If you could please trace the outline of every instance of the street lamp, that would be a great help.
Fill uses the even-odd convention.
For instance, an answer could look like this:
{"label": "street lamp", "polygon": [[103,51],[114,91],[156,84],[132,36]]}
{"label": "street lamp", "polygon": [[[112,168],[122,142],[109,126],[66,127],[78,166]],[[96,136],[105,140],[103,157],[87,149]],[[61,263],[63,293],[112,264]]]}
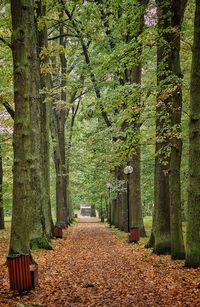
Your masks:
{"label": "street lamp", "polygon": [[128,226],[127,224],[128,228],[128,234],[130,231],[130,212],[129,197],[129,177],[130,175],[133,171],[133,167],[129,165],[127,165],[124,169],[124,174],[127,175],[127,214]]}
{"label": "street lamp", "polygon": [[107,183],[107,187],[109,191],[109,225],[111,229],[111,203],[110,196],[111,192],[110,194],[112,186],[112,184],[111,183]]}
{"label": "street lamp", "polygon": [[99,195],[101,196],[100,209],[100,216],[101,222],[104,222],[103,207],[102,209],[103,206],[102,201],[103,203],[103,199],[104,193],[103,192]]}

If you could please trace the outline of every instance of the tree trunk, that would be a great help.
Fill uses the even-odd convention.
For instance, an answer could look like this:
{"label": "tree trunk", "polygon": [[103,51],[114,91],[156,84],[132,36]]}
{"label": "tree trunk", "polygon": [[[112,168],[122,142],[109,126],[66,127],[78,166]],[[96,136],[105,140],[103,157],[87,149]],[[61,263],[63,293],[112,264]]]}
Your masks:
{"label": "tree trunk", "polygon": [[166,91],[169,89],[170,84],[167,78],[170,72],[170,64],[169,60],[170,56],[170,33],[171,21],[171,5],[170,0],[165,2],[157,0],[158,18],[158,34],[159,36],[157,48],[157,82],[159,90],[158,93],[156,109],[156,133],[157,141],[156,139],[155,178],[155,218],[153,231],[155,238],[154,253],[161,254],[170,253],[171,249],[170,224],[170,209],[169,186],[169,159],[170,155],[169,136],[167,133],[170,126],[169,113],[169,96]]}
{"label": "tree trunk", "polygon": [[[127,216],[128,218],[127,211],[127,195],[125,181],[126,183],[126,177],[123,171],[123,167],[119,166],[120,167],[116,167],[116,171],[115,173],[116,179],[120,184],[119,190],[117,193],[116,206],[118,209],[118,226],[120,230],[128,232],[128,221]],[[122,187],[121,182],[124,182],[124,184]]]}
{"label": "tree trunk", "polygon": [[12,38],[13,63],[14,83],[14,97],[15,107],[14,130],[13,140],[14,152],[13,181],[13,207],[10,246],[10,254],[15,253],[30,253],[30,239],[40,239],[40,243],[44,246],[47,242],[44,235],[41,222],[42,215],[41,200],[41,175],[40,164],[41,160],[40,149],[40,96],[39,92],[40,86],[40,77],[39,62],[37,50],[36,25],[34,17],[34,1],[11,0],[11,5],[12,25],[13,29]]}
{"label": "tree trunk", "polygon": [[[68,225],[69,217],[69,213],[66,202],[66,178],[65,180],[67,169],[66,171],[65,156],[65,134],[66,108],[65,103],[66,105],[66,101],[62,100],[62,105],[57,105],[57,100],[60,101],[60,98],[64,98],[62,91],[61,97],[57,95],[53,100],[51,108],[51,125],[50,123],[52,141],[53,149],[53,155],[55,167],[56,181],[56,219],[58,223],[63,221]],[[52,88],[54,85],[54,81],[52,78],[50,81]],[[56,63],[56,58],[52,58],[52,64]],[[54,72],[55,78],[57,78],[58,71]],[[61,81],[62,84],[62,78]]]}
{"label": "tree trunk", "polygon": [[187,221],[186,244],[186,260],[185,265],[188,267],[200,267],[200,166],[199,162],[200,152],[200,77],[199,73],[200,69],[200,59],[199,55],[200,45],[200,2],[196,0],[196,6],[194,28],[194,36],[192,60],[191,81],[191,86],[190,90],[191,98],[190,110],[189,133],[189,175],[188,198],[188,214]]}
{"label": "tree trunk", "polygon": [[[66,101],[66,72],[67,64],[66,59],[63,53],[60,56],[60,70],[61,68],[60,82],[61,90],[60,97],[57,99],[62,102],[59,104],[54,100],[52,107],[51,132],[52,136],[54,156],[54,160],[56,175],[56,218],[57,222],[63,221],[67,224],[69,224],[69,213],[68,200],[69,198],[67,194],[68,190],[67,172],[65,142],[65,125],[67,116]],[[65,49],[65,42],[63,36],[63,26],[64,25],[60,24],[60,43]],[[62,20],[62,11],[59,16]],[[52,59],[56,61],[56,58]]]}
{"label": "tree trunk", "polygon": [[51,130],[53,146],[54,159],[56,178],[56,218],[57,222],[63,221],[68,222],[68,218],[67,209],[65,205],[64,199],[64,195],[63,188],[64,190],[63,183],[63,171],[61,153],[60,147],[60,143],[58,139],[59,130],[58,129],[58,119],[56,113],[56,106],[53,106],[52,115]]}
{"label": "tree trunk", "polygon": [[[50,148],[49,143],[50,133],[50,106],[45,94],[43,93],[41,96],[41,101],[40,110],[41,114],[40,116],[41,122],[40,120],[41,130],[41,160],[42,182],[43,187],[42,192],[42,209],[44,218],[42,222],[43,222],[43,228],[48,238],[52,237],[53,222],[51,210],[50,191]],[[47,29],[44,25],[42,30],[38,31],[39,55],[43,48],[47,48]],[[45,90],[48,86],[46,75],[41,71],[41,65],[49,62],[46,56],[44,60],[40,60],[40,71],[41,89]],[[46,16],[46,7],[41,1],[37,1],[37,16],[40,18]]]}
{"label": "tree trunk", "polygon": [[[181,194],[180,171],[182,147],[182,143],[180,135],[182,100],[181,82],[180,53],[180,35],[181,25],[187,0],[179,1],[170,1],[166,3],[162,3],[162,1],[157,1],[159,16],[158,22],[159,34],[162,39],[162,43],[158,43],[158,85],[163,85],[158,96],[157,113],[157,120],[156,124],[158,141],[156,145],[156,151],[157,155],[156,159],[155,172],[155,204],[151,237],[145,247],[152,247],[156,244],[154,233],[154,227],[156,230],[156,236],[160,237],[161,224],[159,222],[160,216],[163,222],[166,214],[167,219],[163,226],[166,230],[164,237],[166,237],[162,252],[156,246],[155,251],[159,253],[168,252],[171,250],[172,259],[184,258],[184,248],[182,231],[181,212]],[[167,79],[170,76],[176,83],[173,87]],[[170,202],[170,216],[168,213],[168,202]],[[172,130],[170,136],[165,132],[170,129]],[[169,145],[171,145],[170,156],[169,160],[169,155]],[[166,142],[160,142],[160,136]],[[169,89],[170,94],[166,94],[166,89]],[[167,96],[162,100],[161,95]],[[171,244],[169,238],[169,231],[170,233]],[[168,14],[169,10],[173,13]],[[169,226],[169,218],[170,220],[170,229]],[[174,28],[178,29],[175,32]],[[169,167],[167,166],[170,160]],[[171,30],[173,26],[173,32]],[[168,181],[169,174],[169,183]]]}
{"label": "tree trunk", "polygon": [[[153,233],[155,238],[154,252],[158,254],[166,254],[170,253],[171,249],[170,226],[169,198],[169,178],[168,174],[165,175],[166,170],[161,161],[162,157],[158,152],[163,149],[157,142],[156,147],[156,154],[157,156],[155,160],[155,204],[154,208],[155,212],[155,217]],[[160,128],[160,121],[158,121],[156,126]]]}
{"label": "tree trunk", "polygon": [[2,162],[1,149],[1,145],[0,148],[0,229],[4,229],[5,228],[4,219],[4,215],[3,198],[3,167]]}
{"label": "tree trunk", "polygon": [[[133,167],[133,171],[130,175],[130,226],[136,226],[140,228],[140,235],[145,238],[146,234],[143,219],[142,209],[141,194],[141,153],[140,144],[138,143],[135,147],[135,152],[131,160],[131,166]],[[141,86],[141,71],[142,67],[140,61],[137,66],[136,66],[129,72],[130,76],[128,77],[127,82],[134,83],[138,86],[138,90]],[[140,136],[139,116],[135,114],[135,129],[134,133]],[[141,14],[140,19],[139,33],[141,34],[142,30],[143,30],[144,16],[145,15]],[[139,43],[137,55],[140,60],[142,53],[142,45]],[[141,105],[141,98],[138,92],[138,104]]]}
{"label": "tree trunk", "polygon": [[[60,123],[58,132],[60,147],[62,166],[63,172],[62,170],[63,191],[64,207],[66,208],[67,216],[67,222],[69,225],[69,213],[68,198],[69,200],[68,193],[68,181],[66,161],[66,153],[65,146],[66,148],[65,133],[65,127],[66,119],[68,114],[66,105],[67,101],[66,88],[66,79],[67,63],[66,58],[64,53],[60,53],[61,71],[61,100],[63,103],[63,107],[60,109],[59,122]],[[62,36],[64,33],[63,25],[60,25],[60,45],[62,45],[64,49],[65,47],[66,49],[66,45],[64,37]],[[62,21],[63,16],[63,12],[61,12],[61,16],[60,17]]]}
{"label": "tree trunk", "polygon": [[146,232],[145,232],[142,213],[141,194],[141,181],[140,174],[141,176],[140,163],[140,146],[138,146],[136,154],[133,157],[131,163],[132,168],[133,166],[133,171],[130,175],[130,185],[129,183],[130,189],[130,227],[136,226],[140,228],[140,233],[142,237],[146,236]]}
{"label": "tree trunk", "polygon": [[184,259],[185,253],[182,230],[181,198],[181,185],[180,172],[182,151],[181,128],[182,97],[182,89],[181,80],[182,76],[180,64],[180,38],[182,18],[182,14],[184,14],[184,10],[182,10],[181,1],[172,0],[172,21],[173,33],[171,39],[171,60],[172,76],[177,78],[176,85],[173,85],[175,89],[172,95],[171,110],[171,122],[172,130],[171,149],[169,181],[170,187],[170,217],[171,239],[171,255],[173,259]]}
{"label": "tree trunk", "polygon": [[[133,172],[130,176],[130,226],[136,226],[140,228],[140,233],[142,237],[146,236],[143,220],[142,212],[141,193],[141,169],[140,165],[141,161],[141,151],[139,142],[134,146],[135,152],[131,158],[131,165],[133,168]],[[142,8],[139,13],[135,23],[134,36],[127,31],[127,35],[126,40],[130,42],[133,38],[137,46],[135,51],[137,54],[136,61],[137,61],[136,65],[132,68],[128,70],[125,70],[124,77],[124,84],[134,84],[138,86],[138,90],[137,101],[134,101],[133,106],[138,105],[139,108],[141,104],[140,90],[141,86],[141,76],[142,66],[141,62],[142,50],[142,45],[140,39],[140,35],[142,34],[144,26],[144,15],[146,7],[149,1],[147,0],[138,0],[136,2],[138,7]],[[136,113],[135,115],[133,112],[133,118],[135,123],[133,132],[139,140],[140,132],[140,115]]]}

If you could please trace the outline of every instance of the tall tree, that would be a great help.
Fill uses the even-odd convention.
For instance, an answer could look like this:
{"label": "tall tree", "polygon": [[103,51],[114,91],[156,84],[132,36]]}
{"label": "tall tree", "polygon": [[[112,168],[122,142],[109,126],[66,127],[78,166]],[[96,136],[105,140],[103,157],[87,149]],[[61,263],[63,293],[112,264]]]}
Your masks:
{"label": "tall tree", "polygon": [[[138,89],[137,96],[137,101],[132,104],[138,108],[140,112],[133,113],[133,117],[132,122],[134,122],[133,133],[138,135],[137,139],[139,140],[140,132],[140,122],[141,100],[141,89],[142,55],[142,48],[141,35],[144,29],[144,16],[147,6],[149,2],[148,0],[136,0],[135,10],[138,11],[137,17],[134,23],[135,28],[134,32],[129,29],[126,40],[134,40],[135,46],[135,55],[136,59],[134,64],[132,68],[125,71],[125,77],[126,83],[132,84],[136,85]],[[130,225],[139,227],[141,236],[146,236],[143,220],[142,212],[141,191],[141,150],[140,145],[138,140],[134,147],[134,153],[132,154],[131,163],[133,170],[132,174],[130,174]],[[132,36],[129,31],[133,33]]]}
{"label": "tall tree", "polygon": [[200,151],[200,77],[199,73],[200,67],[200,59],[199,55],[200,45],[200,2],[196,0],[196,6],[194,26],[194,39],[192,53],[192,63],[191,78],[190,93],[191,97],[190,108],[189,133],[189,177],[188,196],[187,221],[186,244],[186,261],[185,263],[187,267],[196,267],[200,266],[200,167],[199,163]]}
{"label": "tall tree", "polygon": [[157,0],[158,22],[157,26],[158,28],[157,55],[157,76],[158,92],[156,110],[156,135],[157,139],[156,142],[155,175],[155,206],[154,208],[155,212],[153,226],[153,232],[155,239],[154,251],[159,254],[166,253],[170,253],[171,248],[170,225],[170,212],[169,183],[169,161],[170,155],[169,150],[169,135],[167,135],[168,129],[170,127],[169,114],[169,96],[167,93],[167,89],[169,88],[170,84],[168,77],[170,76],[170,51],[171,43],[170,39],[171,19],[171,13],[172,9],[170,0],[165,1]]}
{"label": "tall tree", "polygon": [[54,82],[54,79],[57,80],[59,75],[60,87],[60,92],[57,96],[57,101],[55,98],[52,107],[52,113],[51,130],[53,142],[54,160],[55,167],[56,173],[56,216],[57,222],[64,221],[67,225],[70,222],[69,213],[68,181],[66,161],[66,139],[65,134],[66,124],[66,120],[69,113],[67,107],[66,79],[67,77],[67,62],[65,53],[66,43],[66,37],[64,37],[63,12],[60,10],[58,11],[59,17],[59,36],[58,36],[60,45],[62,48],[61,52],[59,55],[59,60],[55,57],[52,58],[52,65],[55,65],[56,62],[59,67],[60,71],[56,70],[53,74],[52,86],[54,87],[57,81]]}
{"label": "tall tree", "polygon": [[172,258],[184,258],[184,247],[182,231],[181,202],[181,191],[180,172],[182,148],[181,134],[182,88],[181,80],[182,76],[180,64],[180,38],[181,26],[184,12],[187,1],[173,1],[169,0],[164,3],[157,1],[158,17],[158,35],[157,58],[157,69],[158,99],[156,109],[157,114],[156,125],[157,140],[156,145],[155,174],[155,205],[151,237],[146,247],[154,245],[154,251],[159,254],[171,252]]}
{"label": "tall tree", "polygon": [[[66,120],[69,113],[67,107],[66,79],[67,73],[67,63],[66,56],[64,52],[60,53],[61,75],[61,101],[63,102],[63,106],[59,109],[59,112],[57,112],[57,121],[58,137],[60,152],[62,169],[62,173],[61,178],[62,176],[63,198],[64,204],[63,204],[66,211],[67,217],[66,223],[70,223],[69,212],[69,205],[68,200],[69,202],[68,191],[68,177],[67,173],[66,156],[66,137],[65,132],[66,124]],[[60,22],[61,22],[59,27],[60,33],[60,44],[63,48],[65,51],[66,45],[66,39],[67,38],[63,37],[64,33],[63,18],[63,13],[62,9],[60,13],[59,11],[60,18]]]}
{"label": "tall tree", "polygon": [[173,259],[183,259],[185,256],[185,251],[183,239],[182,227],[182,223],[181,192],[181,180],[180,176],[181,166],[182,146],[181,131],[182,100],[182,74],[180,62],[180,43],[181,27],[186,4],[187,0],[178,1],[172,0],[172,10],[171,25],[172,29],[171,38],[171,52],[170,59],[172,84],[171,103],[171,130],[171,138],[170,143],[171,147],[170,164],[169,180],[170,202],[170,213],[171,247],[171,255]]}
{"label": "tall tree", "polygon": [[36,24],[34,16],[34,1],[21,0],[11,1],[12,29],[12,43],[13,63],[14,85],[14,100],[15,106],[14,129],[13,141],[14,153],[13,180],[13,206],[11,232],[10,247],[9,253],[30,253],[30,240],[34,240],[37,247],[40,243],[43,247],[47,243],[41,221],[42,217],[41,198],[41,179],[40,160],[41,156],[40,145],[40,76],[39,61],[37,49],[37,37]]}
{"label": "tall tree", "polygon": [[[47,28],[45,22],[43,21],[41,29],[40,28],[37,30],[38,38],[38,49],[40,61],[40,80],[41,90],[44,92],[41,94],[40,111],[40,125],[41,155],[41,168],[42,192],[42,199],[41,197],[42,205],[42,211],[43,217],[42,222],[43,228],[48,238],[50,238],[52,233],[53,222],[52,218],[50,196],[50,145],[49,147],[50,139],[50,104],[48,99],[46,99],[45,91],[48,87],[48,77],[42,70],[42,65],[47,63],[47,57],[42,57],[41,55],[44,49],[47,49]],[[46,16],[46,1],[36,1],[37,17],[38,21],[44,20]]]}

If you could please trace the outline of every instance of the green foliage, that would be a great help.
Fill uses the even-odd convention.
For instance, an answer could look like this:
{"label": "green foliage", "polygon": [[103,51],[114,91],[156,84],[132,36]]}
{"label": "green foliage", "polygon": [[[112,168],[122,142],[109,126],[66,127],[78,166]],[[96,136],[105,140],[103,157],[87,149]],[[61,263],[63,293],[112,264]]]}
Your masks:
{"label": "green foliage", "polygon": [[[68,113],[66,128],[66,146],[68,150],[70,136],[72,132],[72,145],[68,153],[70,161],[70,190],[74,206],[78,207],[82,203],[100,203],[101,193],[108,195],[106,183],[111,181],[115,187],[110,171],[117,165],[125,164],[135,151],[135,147],[139,142],[142,152],[142,198],[144,213],[151,213],[154,200],[154,145],[156,140],[155,129],[155,104],[157,92],[162,92],[162,100],[169,96],[180,81],[169,74],[169,78],[157,89],[156,82],[156,43],[163,44],[158,35],[156,25],[150,26],[144,25],[144,31],[140,33],[139,17],[144,10],[144,6],[138,6],[138,1],[132,0],[89,1],[85,2],[74,0],[65,3],[69,12],[73,12],[73,17],[78,28],[79,33],[65,13],[61,21],[58,11],[62,8],[60,1],[46,1],[48,15],[44,18],[38,19],[38,27],[40,31],[47,25],[49,42],[48,47],[41,51],[40,56],[43,61],[42,71],[47,77],[49,73],[53,76],[54,88],[43,91],[48,94],[48,102],[55,102],[54,107],[58,109],[65,108]],[[183,25],[181,54],[182,68],[184,74],[183,85],[183,94],[182,137],[184,143],[182,165],[182,184],[183,204],[187,197],[188,122],[189,88],[190,77],[191,47],[193,34],[194,0],[188,4]],[[12,103],[12,60],[10,48],[0,40],[0,96]],[[4,168],[4,201],[6,214],[11,214],[12,192],[12,152],[11,139],[1,139]],[[5,5],[6,1],[0,1],[0,36],[10,44],[11,26],[9,5]],[[67,59],[66,85],[62,89],[67,91],[67,101],[63,102],[60,98],[60,66],[59,55],[64,53]],[[142,87],[128,81],[125,85],[122,81],[126,72],[140,63],[142,63]],[[79,111],[73,131],[71,132],[72,112],[78,105],[78,99],[72,99],[79,96],[81,91],[84,93],[80,104]],[[55,176],[53,163],[51,160],[51,196],[52,204],[55,211]],[[65,25],[64,30],[66,47],[61,46],[59,40],[59,20]],[[86,64],[80,40],[80,35],[87,48],[90,59],[90,66]],[[96,79],[96,86],[102,95],[98,100],[95,95],[94,86],[91,80],[91,70],[94,74]],[[111,128],[106,126],[102,118],[102,108],[107,114],[112,124]],[[166,135],[173,135],[178,132],[177,126],[166,130]],[[159,66],[161,73],[168,73],[162,70],[163,66]],[[158,136],[159,141],[163,141],[163,136]],[[142,53],[138,54],[143,44]],[[167,156],[170,148],[166,148]],[[164,119],[167,114],[162,114]],[[175,30],[170,28],[169,32]],[[48,57],[50,61],[45,62]],[[154,5],[154,0],[150,5]]]}
{"label": "green foliage", "polygon": [[111,161],[109,161],[111,142],[107,134],[108,132],[102,129],[102,124],[96,119],[90,119],[90,121],[81,118],[83,115],[81,111],[75,128],[71,151],[74,153],[71,156],[71,165],[70,169],[71,179],[71,186],[70,186],[74,204],[76,206],[80,204],[90,204],[94,203],[96,204],[100,203],[101,192],[107,193],[106,183],[110,180],[109,167],[109,163],[111,166]]}

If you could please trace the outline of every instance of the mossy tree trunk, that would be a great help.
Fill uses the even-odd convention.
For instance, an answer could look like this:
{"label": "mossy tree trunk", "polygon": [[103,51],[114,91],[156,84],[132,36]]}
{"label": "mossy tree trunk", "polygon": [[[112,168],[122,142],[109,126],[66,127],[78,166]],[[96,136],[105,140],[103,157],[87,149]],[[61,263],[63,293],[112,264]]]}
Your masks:
{"label": "mossy tree trunk", "polygon": [[180,175],[181,161],[182,151],[181,128],[182,99],[182,75],[180,63],[180,41],[181,25],[183,17],[184,12],[185,2],[183,8],[183,1],[172,0],[172,22],[173,32],[171,36],[171,66],[172,76],[175,82],[173,86],[175,90],[172,92],[171,103],[171,121],[172,137],[170,142],[171,147],[170,166],[169,178],[170,198],[170,219],[171,241],[171,255],[173,259],[184,259],[185,255],[185,250],[184,246],[182,229],[181,198],[181,182]]}
{"label": "mossy tree trunk", "polygon": [[40,167],[41,163],[40,140],[40,92],[40,76],[39,61],[37,49],[37,41],[36,24],[34,16],[34,1],[16,0],[11,2],[12,28],[13,28],[12,37],[13,66],[14,82],[14,98],[15,106],[14,129],[13,141],[14,153],[13,180],[13,206],[11,232],[10,247],[9,254],[18,253],[30,253],[30,240],[32,239],[36,242],[40,239],[40,246],[45,247],[48,243],[42,228],[41,185],[41,171]]}
{"label": "mossy tree trunk", "polygon": [[189,132],[189,176],[188,197],[187,220],[186,245],[186,260],[185,265],[188,267],[200,267],[200,166],[199,162],[200,152],[200,73],[199,75],[200,67],[200,59],[199,55],[200,45],[200,2],[196,0],[196,6],[194,28],[194,36],[192,60],[191,81],[191,87],[190,91],[191,98],[190,109]]}
{"label": "mossy tree trunk", "polygon": [[[69,224],[69,210],[68,199],[69,201],[68,193],[69,189],[68,184],[68,178],[66,160],[66,150],[65,129],[65,125],[68,114],[69,113],[66,105],[67,101],[66,86],[67,61],[65,55],[63,52],[60,54],[61,72],[61,101],[63,102],[63,106],[60,110],[58,125],[58,137],[61,156],[62,166],[62,175],[63,189],[63,193],[64,207],[66,208],[67,216],[67,224]],[[64,31],[63,24],[60,24],[60,45],[63,46],[63,49],[67,48],[66,47],[66,38],[64,38]],[[64,19],[63,18],[63,13],[61,10],[60,16],[60,20]]]}
{"label": "mossy tree trunk", "polygon": [[116,175],[115,175],[119,185],[118,190],[117,196],[116,205],[118,208],[118,226],[120,230],[128,232],[128,223],[127,206],[127,202],[126,183],[125,185],[126,180],[126,176],[124,173],[124,167],[118,166],[117,169]]}
{"label": "mossy tree trunk", "polygon": [[[66,188],[63,184],[63,177],[65,176],[66,172],[63,175],[63,170],[65,170],[65,165],[63,168],[63,153],[65,150],[65,136],[64,138],[65,133],[64,128],[65,130],[65,116],[63,113],[63,107],[65,113],[65,108],[64,103],[67,103],[63,101],[61,105],[56,102],[61,100],[61,96],[57,94],[52,100],[51,111],[51,119],[50,126],[52,142],[53,152],[53,158],[55,167],[56,183],[56,218],[57,222],[64,221],[67,225],[68,221],[68,211],[65,202],[64,193],[65,195],[64,189]],[[52,89],[55,85],[53,81],[57,79],[57,74],[59,74],[58,70],[54,69],[58,65],[56,57],[53,57],[51,63],[54,70],[53,78],[50,81]]]}
{"label": "mossy tree trunk", "polygon": [[[162,243],[162,236],[164,235],[165,242],[161,249],[157,245],[154,250],[159,253],[171,252],[172,258],[184,258],[184,248],[182,232],[181,211],[181,194],[180,171],[182,147],[182,143],[180,134],[182,101],[181,78],[182,77],[180,63],[180,37],[181,25],[187,0],[179,1],[173,1],[169,0],[164,3],[157,1],[159,15],[158,24],[159,31],[158,46],[158,84],[159,90],[157,106],[157,119],[156,124],[157,134],[155,176],[155,203],[151,236],[149,241],[145,247],[154,247],[158,240]],[[176,86],[172,88],[171,82],[175,82]],[[168,212],[168,207],[170,203],[170,215]],[[165,233],[162,235],[163,229],[166,229]],[[167,135],[167,130],[172,132]],[[156,235],[157,241],[154,240]],[[160,217],[162,222],[160,224]]]}
{"label": "mossy tree trunk", "polygon": [[[52,107],[51,130],[53,146],[54,157],[54,161],[56,174],[56,218],[57,222],[63,221],[67,224],[69,224],[69,207],[68,202],[69,198],[68,193],[68,180],[66,158],[66,151],[65,130],[65,126],[68,113],[66,105],[67,96],[66,93],[66,79],[67,63],[66,58],[64,53],[60,53],[60,62],[59,64],[60,70],[56,70],[56,75],[54,71],[55,81],[57,78],[57,74],[60,74],[60,84],[61,90],[60,94],[54,100]],[[61,22],[60,26],[60,37],[59,41],[61,46],[62,45],[64,49],[66,46],[65,38],[63,36],[63,26]],[[52,65],[56,64],[58,59],[55,56],[52,60]],[[63,17],[63,13],[59,11],[59,17],[61,21]],[[54,86],[54,80],[52,80],[52,86]],[[55,100],[58,99],[59,103]]]}
{"label": "mossy tree trunk", "polygon": [[[134,152],[131,158],[130,164],[133,168],[133,172],[130,175],[130,185],[129,183],[130,191],[129,195],[130,209],[130,227],[135,226],[140,228],[140,235],[145,238],[146,234],[143,219],[142,209],[141,192],[141,150],[139,142],[134,146]],[[137,85],[138,89],[138,97],[136,98],[139,100],[134,102],[134,106],[137,106],[140,110],[141,104],[140,88],[141,86],[141,74],[142,66],[140,61],[142,54],[142,45],[138,42],[137,57],[139,64],[133,68],[133,69],[126,73],[127,77],[126,78],[126,82]],[[137,139],[139,139],[140,133],[140,116],[138,112],[135,114],[133,114],[134,120],[135,121],[133,133],[137,135]],[[137,39],[143,30],[144,14],[139,15],[139,27],[137,37]]]}
{"label": "mossy tree trunk", "polygon": [[[82,97],[82,89],[80,92],[80,96],[75,107],[74,102],[76,100],[77,92],[78,92],[77,89],[75,89],[70,98],[71,110],[70,114],[71,118],[70,125],[69,138],[67,143],[66,156],[66,165],[67,185],[67,199],[69,211],[69,222],[73,221],[72,220],[73,214],[73,208],[71,200],[69,185],[70,187],[70,169],[71,153],[74,130],[74,127],[79,109]],[[80,80],[84,85],[84,80],[81,75]]]}
{"label": "mossy tree trunk", "polygon": [[141,192],[141,176],[140,159],[141,155],[140,154],[140,146],[138,146],[137,151],[135,155],[133,155],[131,163],[130,163],[133,168],[133,172],[130,175],[130,184],[129,182],[130,190],[130,201],[129,199],[130,205],[130,227],[135,226],[140,228],[140,232],[141,236],[146,236],[146,234],[144,226],[142,213]]}
{"label": "mossy tree trunk", "polygon": [[[51,210],[50,191],[50,148],[49,143],[50,133],[50,106],[49,101],[44,93],[41,96],[41,103],[40,108],[41,116],[40,114],[41,123],[40,121],[41,127],[41,160],[42,182],[43,187],[42,192],[42,209],[44,218],[43,221],[43,227],[46,234],[49,239],[52,235],[53,222]],[[43,58],[42,59],[40,55],[44,48],[47,48],[47,29],[44,24],[42,29],[38,30],[38,39],[40,62],[40,71],[41,89],[44,91],[48,86],[47,76],[41,70],[41,65],[49,62],[48,61],[47,57]],[[46,6],[44,2],[40,1],[36,1],[37,9],[37,18],[44,18],[46,15]]]}
{"label": "mossy tree trunk", "polygon": [[63,179],[63,170],[61,153],[60,148],[60,143],[58,138],[59,132],[58,126],[59,116],[59,111],[56,110],[56,104],[53,104],[52,113],[51,130],[53,146],[53,152],[55,168],[56,178],[56,218],[57,222],[63,221],[68,222],[68,214],[67,209],[65,205],[64,198],[64,194],[63,190],[64,190],[63,182],[62,177]]}
{"label": "mossy tree trunk", "polygon": [[158,93],[156,109],[156,133],[157,141],[156,139],[155,178],[155,202],[154,211],[155,209],[154,217],[155,219],[153,232],[155,239],[154,251],[158,254],[170,253],[171,249],[170,222],[170,209],[169,186],[169,165],[170,153],[169,136],[167,132],[170,126],[169,113],[169,96],[167,92],[169,85],[168,77],[170,73],[170,65],[169,61],[170,51],[170,33],[169,35],[171,24],[171,0],[164,1],[157,0],[158,20],[157,60],[157,75]]}

